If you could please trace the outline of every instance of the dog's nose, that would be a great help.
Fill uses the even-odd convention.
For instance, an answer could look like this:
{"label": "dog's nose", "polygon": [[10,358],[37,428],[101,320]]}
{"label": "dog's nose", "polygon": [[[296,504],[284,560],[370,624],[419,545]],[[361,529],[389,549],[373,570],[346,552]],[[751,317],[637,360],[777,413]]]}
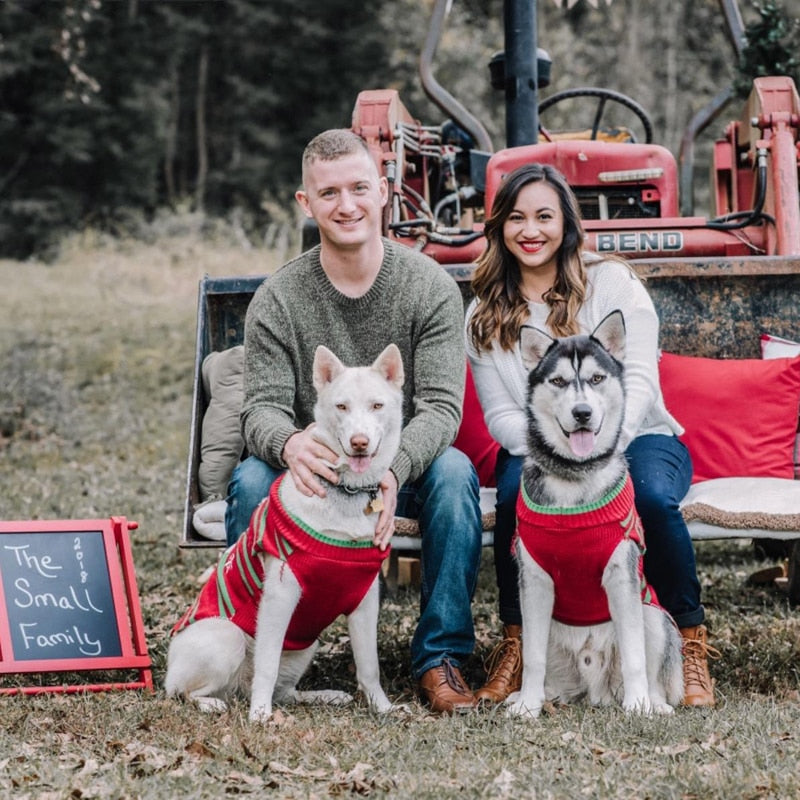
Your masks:
{"label": "dog's nose", "polygon": [[355,434],[350,439],[350,444],[354,452],[359,453],[367,450],[369,443],[368,437],[362,434]]}
{"label": "dog's nose", "polygon": [[580,403],[573,407],[572,414],[575,420],[581,425],[585,425],[590,421],[592,414],[592,407],[585,403]]}

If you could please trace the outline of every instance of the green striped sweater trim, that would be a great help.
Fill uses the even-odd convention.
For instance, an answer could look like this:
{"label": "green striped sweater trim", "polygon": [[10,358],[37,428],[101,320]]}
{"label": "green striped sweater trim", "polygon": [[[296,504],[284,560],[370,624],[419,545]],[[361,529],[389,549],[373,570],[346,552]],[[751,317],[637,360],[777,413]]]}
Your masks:
{"label": "green striped sweater trim", "polygon": [[216,583],[217,595],[217,605],[221,613],[224,614],[225,618],[229,619],[235,614],[235,608],[228,593],[225,581],[224,574],[226,560],[225,553],[218,562]]}
{"label": "green striped sweater trim", "polygon": [[[288,510],[284,503],[283,508],[285,513],[301,530],[314,540],[326,545],[348,549],[367,549],[375,547],[374,543],[370,540],[355,541],[351,540],[343,540],[327,536],[319,532],[307,525],[304,521]],[[285,544],[291,551],[291,547],[285,539],[281,539]],[[281,485],[279,492],[283,489]]]}
{"label": "green striped sweater trim", "polygon": [[521,481],[521,492],[526,506],[533,511],[540,514],[561,515],[576,515],[594,511],[605,506],[617,498],[624,489],[628,479],[627,474],[625,474],[617,485],[610,490],[602,497],[593,503],[571,507],[560,507],[542,506],[535,503],[531,500],[525,488],[524,481]]}
{"label": "green striped sweater trim", "polygon": [[236,562],[239,573],[250,597],[255,597],[263,589],[263,582],[253,561],[254,557],[247,548],[239,548],[236,555]]}

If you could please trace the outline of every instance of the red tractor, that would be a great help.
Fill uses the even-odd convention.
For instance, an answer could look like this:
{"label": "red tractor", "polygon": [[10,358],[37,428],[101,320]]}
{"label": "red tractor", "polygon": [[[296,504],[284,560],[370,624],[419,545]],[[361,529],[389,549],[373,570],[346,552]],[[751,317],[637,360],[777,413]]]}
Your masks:
{"label": "red tractor", "polygon": [[[433,79],[430,64],[449,0],[436,0],[428,42],[421,58],[421,76],[427,95],[451,117],[445,125],[429,126],[414,120],[394,90],[361,92],[352,115],[352,128],[369,143],[392,189],[385,230],[388,236],[428,253],[442,265],[469,265],[482,251],[481,220],[490,210],[500,179],[514,168],[528,162],[550,163],[565,175],[580,200],[590,248],[636,259],[661,259],[677,265],[676,259],[709,259],[752,269],[766,256],[783,256],[795,264],[800,252],[800,208],[798,188],[798,131],[800,127],[800,96],[789,77],[757,78],[742,114],[726,126],[724,138],[714,144],[712,176],[713,219],[680,215],[680,196],[692,187],[671,151],[652,142],[652,125],[646,112],[634,99],[604,88],[575,88],[537,102],[539,72],[550,70],[547,60],[534,57],[536,3],[531,0],[506,0],[506,52],[493,62],[496,83],[506,91],[508,148],[491,153],[491,141],[480,123]],[[554,133],[539,124],[539,116],[560,102],[580,96],[598,105],[591,131]],[[604,130],[600,123],[607,103],[620,103],[636,116],[645,132],[645,142],[636,142],[629,129]],[[721,1],[734,38],[741,24],[731,2]],[[718,113],[720,99],[698,118]]]}

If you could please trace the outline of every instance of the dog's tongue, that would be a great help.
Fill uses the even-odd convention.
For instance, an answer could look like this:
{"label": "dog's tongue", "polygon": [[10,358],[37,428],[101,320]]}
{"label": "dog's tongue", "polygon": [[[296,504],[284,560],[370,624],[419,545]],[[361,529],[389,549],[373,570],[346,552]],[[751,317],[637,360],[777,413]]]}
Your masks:
{"label": "dog's tongue", "polygon": [[570,448],[575,456],[581,457],[585,457],[591,454],[594,446],[594,432],[587,430],[578,430],[571,433],[569,438]]}
{"label": "dog's tongue", "polygon": [[366,471],[369,467],[371,463],[371,457],[366,455],[362,456],[350,456],[348,459],[348,463],[351,471],[358,474]]}

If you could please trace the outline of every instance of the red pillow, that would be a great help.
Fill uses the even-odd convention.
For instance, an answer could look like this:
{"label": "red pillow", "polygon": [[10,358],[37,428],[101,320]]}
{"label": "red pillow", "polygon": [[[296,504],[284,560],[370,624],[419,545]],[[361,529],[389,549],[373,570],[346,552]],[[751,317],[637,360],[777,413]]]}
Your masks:
{"label": "red pillow", "polygon": [[486,425],[481,405],[478,398],[469,364],[467,364],[465,391],[462,421],[453,446],[465,453],[471,460],[478,474],[480,487],[492,487],[496,486],[495,467],[499,445],[491,436]]}
{"label": "red pillow", "polygon": [[765,360],[753,359],[717,359],[690,357],[663,352],[659,366],[661,386],[667,408],[686,429],[681,438],[689,449],[694,465],[694,482],[718,477],[794,477],[793,450],[800,404],[800,357]]}

